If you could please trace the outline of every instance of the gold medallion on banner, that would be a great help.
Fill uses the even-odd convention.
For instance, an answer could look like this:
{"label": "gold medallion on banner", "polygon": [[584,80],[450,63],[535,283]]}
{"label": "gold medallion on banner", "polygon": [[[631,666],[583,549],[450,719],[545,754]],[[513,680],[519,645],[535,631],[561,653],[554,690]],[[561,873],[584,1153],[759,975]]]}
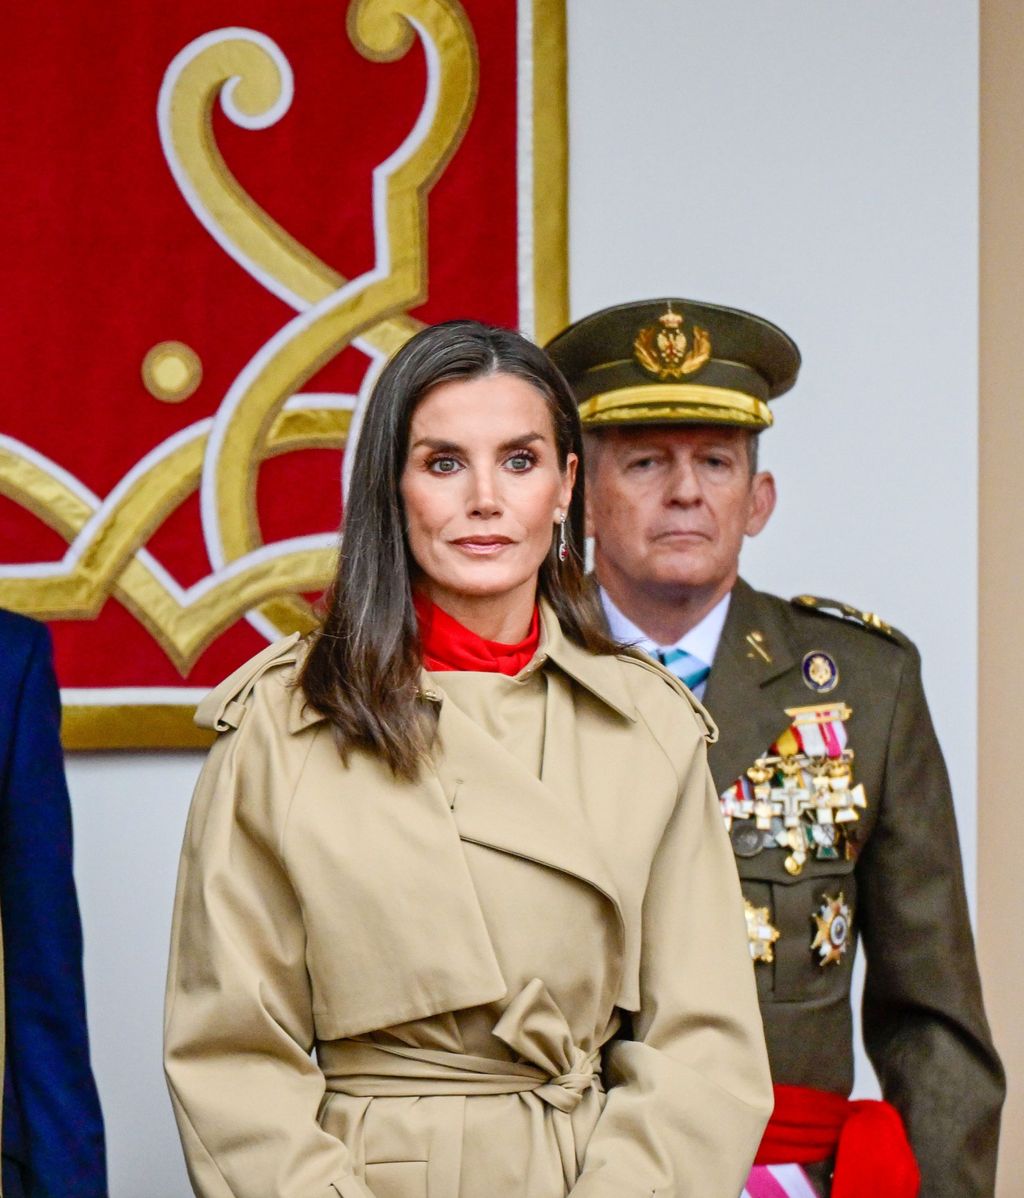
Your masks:
{"label": "gold medallion on banner", "polygon": [[141,374],[144,385],[153,397],[164,402],[175,403],[184,401],[196,391],[202,380],[202,366],[199,357],[191,347],[179,341],[163,341],[152,347],[144,357],[141,368]]}

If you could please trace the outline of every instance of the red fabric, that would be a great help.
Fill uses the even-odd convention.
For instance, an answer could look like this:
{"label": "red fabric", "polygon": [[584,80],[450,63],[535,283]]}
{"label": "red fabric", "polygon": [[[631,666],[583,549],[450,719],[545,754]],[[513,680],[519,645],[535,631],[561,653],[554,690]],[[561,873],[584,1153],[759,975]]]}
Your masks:
{"label": "red fabric", "polygon": [[486,640],[464,626],[423,594],[415,593],[413,601],[419,625],[424,665],[427,670],[497,672],[513,676],[528,664],[537,650],[540,634],[539,615],[535,606],[527,637],[516,645]]}
{"label": "red fabric", "polygon": [[919,1171],[899,1113],[887,1102],[864,1100],[851,1101],[839,1094],[806,1087],[775,1085],[775,1108],[754,1161],[758,1165],[818,1162],[836,1156],[831,1198],[917,1198],[920,1184]]}

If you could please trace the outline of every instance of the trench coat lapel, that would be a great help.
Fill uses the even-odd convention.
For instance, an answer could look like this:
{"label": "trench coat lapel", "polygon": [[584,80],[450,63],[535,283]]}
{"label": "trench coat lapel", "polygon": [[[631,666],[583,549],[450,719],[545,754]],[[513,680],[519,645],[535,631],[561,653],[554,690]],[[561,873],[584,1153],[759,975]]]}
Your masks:
{"label": "trench coat lapel", "polygon": [[792,642],[789,630],[772,605],[761,601],[761,595],[739,579],[734,587],[727,617],[703,701],[722,732],[720,740],[709,748],[709,762],[719,794],[734,782],[788,725],[784,700],[775,705],[767,701],[767,693],[774,683],[799,666],[799,655]]}
{"label": "trench coat lapel", "polygon": [[565,639],[552,609],[541,600],[542,645],[529,670],[545,669],[546,698],[544,739],[540,779],[449,700],[442,700],[439,718],[437,772],[451,806],[460,837],[559,870],[593,887],[607,899],[625,936],[625,921],[621,900],[586,809],[585,795],[599,791],[600,779],[588,775],[599,768],[583,742],[587,735],[601,735],[598,729],[589,730],[578,714],[573,691],[579,686],[599,699],[614,719],[635,720],[635,707],[616,658],[591,655]]}
{"label": "trench coat lapel", "polygon": [[589,826],[580,800],[576,742],[572,727],[571,684],[557,677],[548,677],[542,776],[538,778],[501,744],[493,739],[450,700],[443,699],[439,717],[437,770],[462,840],[493,848],[566,873],[593,887],[606,897],[621,924],[622,918],[617,890]]}

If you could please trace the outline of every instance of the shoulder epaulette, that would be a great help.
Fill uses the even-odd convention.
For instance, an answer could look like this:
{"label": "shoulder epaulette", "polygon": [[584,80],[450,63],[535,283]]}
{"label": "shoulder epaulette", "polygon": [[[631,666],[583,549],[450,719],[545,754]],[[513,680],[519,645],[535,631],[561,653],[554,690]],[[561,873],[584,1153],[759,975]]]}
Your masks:
{"label": "shoulder epaulette", "polygon": [[297,632],[272,644],[245,663],[223,681],[199,703],[193,720],[197,725],[220,732],[238,728],[245,713],[246,703],[256,684],[267,671],[282,666],[294,664],[298,659],[297,645],[301,638]]}
{"label": "shoulder epaulette", "polygon": [[617,655],[618,659],[624,662],[640,666],[658,677],[672,689],[685,698],[692,708],[699,724],[703,726],[705,739],[711,745],[718,740],[719,734],[717,726],[707,710],[680,679],[645,654],[638,651],[628,649]]}
{"label": "shoulder epaulette", "polygon": [[805,594],[793,597],[790,602],[798,608],[809,609],[841,619],[884,636],[901,644],[906,639],[899,631],[882,619],[877,614],[859,609],[852,605],[835,600]]}

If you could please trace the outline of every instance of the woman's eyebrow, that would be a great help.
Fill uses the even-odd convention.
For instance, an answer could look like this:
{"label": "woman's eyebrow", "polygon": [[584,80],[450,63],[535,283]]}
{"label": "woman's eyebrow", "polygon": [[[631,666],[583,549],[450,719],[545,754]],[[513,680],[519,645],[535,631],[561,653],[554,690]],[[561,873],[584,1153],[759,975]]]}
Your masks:
{"label": "woman's eyebrow", "polygon": [[463,448],[455,442],[434,438],[425,437],[417,440],[410,448],[415,449],[422,447],[437,451],[450,452],[459,452]]}
{"label": "woman's eyebrow", "polygon": [[[423,437],[414,442],[410,449],[423,447],[436,452],[447,452],[451,453],[464,452],[464,447],[453,441],[428,437]],[[505,441],[497,447],[498,452],[506,452],[512,449],[524,447],[534,442],[544,439],[543,434],[531,431]]]}
{"label": "woman's eyebrow", "polygon": [[532,431],[506,441],[498,447],[500,453],[516,448],[524,447],[534,442],[545,439],[541,433]]}

